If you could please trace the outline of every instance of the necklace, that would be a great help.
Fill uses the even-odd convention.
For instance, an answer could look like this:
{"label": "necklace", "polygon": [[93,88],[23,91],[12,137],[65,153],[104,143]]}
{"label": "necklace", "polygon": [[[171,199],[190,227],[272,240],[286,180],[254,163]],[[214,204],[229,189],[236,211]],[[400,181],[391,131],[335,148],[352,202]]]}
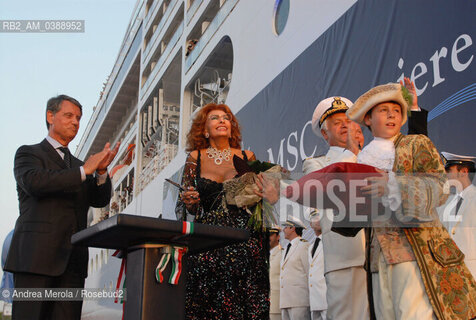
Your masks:
{"label": "necklace", "polygon": [[228,161],[230,161],[231,152],[230,148],[222,150],[223,151],[218,150],[215,148],[210,146],[206,151],[207,154],[210,159],[214,159],[214,161],[216,165],[221,165],[223,161],[223,160]]}

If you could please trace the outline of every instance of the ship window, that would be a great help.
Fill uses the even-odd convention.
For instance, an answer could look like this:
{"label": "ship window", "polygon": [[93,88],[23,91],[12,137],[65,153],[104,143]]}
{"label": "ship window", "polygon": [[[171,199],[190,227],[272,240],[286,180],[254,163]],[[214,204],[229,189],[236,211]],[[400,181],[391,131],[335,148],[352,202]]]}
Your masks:
{"label": "ship window", "polygon": [[290,6],[290,0],[276,0],[275,2],[274,9],[273,28],[276,35],[280,35],[283,31],[286,25],[288,19]]}

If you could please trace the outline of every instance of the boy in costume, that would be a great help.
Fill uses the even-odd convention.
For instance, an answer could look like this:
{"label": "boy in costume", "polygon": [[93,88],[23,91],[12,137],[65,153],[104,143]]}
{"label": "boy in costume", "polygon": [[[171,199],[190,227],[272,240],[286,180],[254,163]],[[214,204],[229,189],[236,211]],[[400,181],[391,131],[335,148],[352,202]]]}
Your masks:
{"label": "boy in costume", "polygon": [[382,177],[368,178],[369,185],[361,189],[368,195],[381,199],[383,206],[391,210],[392,214],[386,221],[373,222],[370,260],[375,311],[378,319],[470,319],[476,316],[476,284],[463,260],[464,256],[452,240],[438,218],[436,208],[444,203],[447,197],[443,190],[446,180],[444,168],[435,147],[427,137],[422,135],[401,135],[400,128],[407,120],[409,93],[399,84],[390,83],[373,88],[361,96],[347,112],[347,116],[352,120],[369,128],[375,138],[358,155],[356,162],[374,166],[382,170]]}

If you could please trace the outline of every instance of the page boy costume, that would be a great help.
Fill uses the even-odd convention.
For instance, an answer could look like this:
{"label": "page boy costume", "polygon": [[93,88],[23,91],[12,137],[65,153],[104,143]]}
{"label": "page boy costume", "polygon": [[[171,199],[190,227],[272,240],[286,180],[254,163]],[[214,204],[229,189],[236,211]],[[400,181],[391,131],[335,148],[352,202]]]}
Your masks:
{"label": "page boy costume", "polygon": [[[476,316],[476,284],[463,260],[464,256],[450,237],[438,218],[436,207],[442,205],[448,196],[443,193],[443,186],[446,180],[444,169],[436,149],[428,138],[422,135],[411,135],[405,136],[400,133],[390,139],[376,139],[363,149],[359,156],[358,162],[375,166],[385,170],[391,169],[389,176],[389,195],[382,198],[383,204],[391,209],[395,215],[407,218],[406,222],[397,222],[391,219],[382,224],[374,223],[371,250],[371,271],[375,273],[386,273],[390,278],[382,279],[382,274],[372,275],[373,289],[377,314],[388,315],[388,303],[393,304],[394,317],[408,317],[404,310],[415,304],[423,304],[426,296],[437,319],[470,319]],[[375,106],[384,102],[394,102],[400,104],[402,111],[402,125],[407,119],[408,104],[405,98],[405,90],[398,84],[388,84],[378,86],[363,94],[347,112],[348,118],[363,125],[365,115]],[[409,269],[397,271],[408,276],[404,285],[401,278],[394,282],[390,282],[394,269],[409,266]],[[419,284],[423,284],[424,294],[418,302],[416,297],[412,296]],[[415,273],[408,275],[411,267],[415,262],[418,267]],[[390,292],[389,300],[385,301],[385,292]],[[413,286],[412,290],[408,291],[409,286]]]}

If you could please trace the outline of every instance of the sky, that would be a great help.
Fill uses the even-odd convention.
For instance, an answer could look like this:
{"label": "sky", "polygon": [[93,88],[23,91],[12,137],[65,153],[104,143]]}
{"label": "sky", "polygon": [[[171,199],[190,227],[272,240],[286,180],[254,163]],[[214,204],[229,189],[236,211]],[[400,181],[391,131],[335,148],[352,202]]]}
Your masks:
{"label": "sky", "polygon": [[2,151],[0,158],[0,209],[1,213],[0,232],[1,245],[7,234],[14,228],[15,222],[19,214],[15,180],[13,174],[13,162],[16,149],[21,145],[39,143],[47,134],[45,119],[46,102],[51,97],[61,94],[67,94],[77,99],[83,105],[83,116],[81,120],[79,133],[69,146],[74,153],[98,99],[103,85],[112,69],[137,0],[41,0],[21,0],[17,1],[0,0],[0,20],[84,20],[85,33],[0,33],[0,109],[3,120],[0,129]]}

